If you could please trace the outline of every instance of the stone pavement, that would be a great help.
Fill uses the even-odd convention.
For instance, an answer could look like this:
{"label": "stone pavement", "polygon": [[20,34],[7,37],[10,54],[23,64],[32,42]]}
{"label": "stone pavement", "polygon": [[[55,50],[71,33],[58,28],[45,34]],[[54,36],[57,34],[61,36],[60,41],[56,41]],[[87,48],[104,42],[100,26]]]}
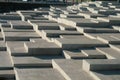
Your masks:
{"label": "stone pavement", "polygon": [[94,2],[85,2],[74,5],[68,6],[52,6],[45,8],[46,7],[37,8],[33,10],[19,10],[15,12],[3,13],[0,14],[0,80],[120,80],[120,8],[119,4],[114,2],[100,1]]}

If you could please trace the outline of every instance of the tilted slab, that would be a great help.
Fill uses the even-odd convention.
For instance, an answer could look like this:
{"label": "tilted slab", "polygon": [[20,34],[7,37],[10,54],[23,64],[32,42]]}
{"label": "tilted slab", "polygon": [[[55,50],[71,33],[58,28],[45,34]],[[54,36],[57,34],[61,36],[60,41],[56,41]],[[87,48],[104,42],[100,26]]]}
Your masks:
{"label": "tilted slab", "polygon": [[81,39],[83,38],[79,39],[63,39],[65,38],[62,39],[58,38],[60,39],[55,39],[55,43],[61,47],[61,48],[66,49],[75,49],[84,48],[93,47],[102,46],[106,46],[108,45],[104,43],[94,39],[94,40],[88,38],[84,39],[86,38]]}
{"label": "tilted slab", "polygon": [[12,56],[21,56],[28,55],[27,52],[24,47],[24,42],[20,41],[22,42],[14,41],[15,42],[11,41],[13,42],[9,42],[5,43],[7,44],[7,52]]}
{"label": "tilted slab", "polygon": [[21,20],[21,17],[18,15],[6,15],[0,14],[0,19],[5,20]]}
{"label": "tilted slab", "polygon": [[76,28],[68,25],[62,24],[59,25],[61,30],[67,30],[76,31]]}
{"label": "tilted slab", "polygon": [[115,50],[119,51],[120,53],[120,44],[115,44],[117,45],[114,44],[112,44],[109,46]]}
{"label": "tilted slab", "polygon": [[49,20],[37,20],[32,19],[28,20],[28,22],[33,23],[57,23],[57,22]]}
{"label": "tilted slab", "polygon": [[65,18],[84,18],[84,17],[79,15],[73,14],[60,14],[60,17]]}
{"label": "tilted slab", "polygon": [[34,30],[26,29],[15,29],[8,27],[1,27],[1,31],[2,33],[7,32],[36,32]]}
{"label": "tilted slab", "polygon": [[64,38],[71,39],[76,39],[87,38],[81,34],[82,35],[60,35],[60,38]]}
{"label": "tilted slab", "polygon": [[92,33],[116,33],[120,31],[116,30],[115,30],[111,28],[95,28],[98,26],[94,27],[84,27],[78,26],[77,29],[79,32],[83,32]]}
{"label": "tilted slab", "polygon": [[6,46],[5,42],[1,41],[0,42],[0,51],[6,51]]}
{"label": "tilted slab", "polygon": [[11,24],[11,28],[18,29],[33,29],[33,26],[28,23],[29,22],[21,21],[11,21],[10,24]]}
{"label": "tilted slab", "polygon": [[120,37],[119,31],[118,33],[84,33],[84,35],[88,37],[93,39],[97,39],[97,37],[104,36],[108,36],[108,40],[109,38],[109,36],[115,38],[115,39],[119,39]]}
{"label": "tilted slab", "polygon": [[120,70],[120,60],[118,59],[99,59],[95,60],[83,60],[83,69],[87,71],[96,71],[98,70],[101,71],[99,70],[104,71],[108,70],[106,71],[113,70]]}
{"label": "tilted slab", "polygon": [[93,26],[93,27],[97,25],[98,27],[102,27],[110,25],[108,23],[108,22],[103,21],[105,22],[101,21],[97,20],[98,19],[93,20],[91,19],[77,18],[66,18],[68,19],[62,18],[58,18],[58,22],[61,23],[68,25],[70,25],[74,27],[79,26],[84,26],[89,27]]}
{"label": "tilted slab", "polygon": [[27,80],[25,79],[32,80],[65,80],[61,74],[56,70],[51,68],[15,68],[16,78],[16,80]]}
{"label": "tilted slab", "polygon": [[120,31],[120,26],[112,26],[114,29]]}
{"label": "tilted slab", "polygon": [[42,32],[43,36],[50,37],[59,37],[59,35],[79,35],[82,34],[76,31],[70,31],[58,30],[43,30]]}
{"label": "tilted slab", "polygon": [[14,70],[10,69],[12,70],[0,70],[0,79],[5,80],[14,80],[15,76]]}
{"label": "tilted slab", "polygon": [[0,51],[0,70],[4,70],[9,69],[7,70],[12,69],[13,69],[13,68],[9,54],[5,51]]}
{"label": "tilted slab", "polygon": [[109,24],[113,25],[117,25],[120,24],[119,21],[120,23],[120,18],[118,17],[98,17],[97,19],[109,22]]}
{"label": "tilted slab", "polygon": [[94,71],[90,72],[90,74],[93,78],[94,76],[94,79],[99,80],[119,80],[120,78],[119,74],[120,76],[120,71],[118,70],[114,70],[116,71],[112,70],[110,71]]}
{"label": "tilted slab", "polygon": [[72,50],[74,51],[64,50],[63,53],[66,59],[87,59],[88,57],[80,51],[76,51]]}
{"label": "tilted slab", "polygon": [[28,54],[39,55],[57,55],[61,54],[62,50],[62,48],[61,48],[54,43],[50,42],[43,42],[39,41],[41,42],[28,42],[24,43],[24,46],[28,53]]}
{"label": "tilted slab", "polygon": [[120,52],[113,49],[109,47],[99,47],[95,49],[97,49],[97,50],[104,54],[105,54],[108,59],[119,59],[120,57],[120,53],[119,55]]}
{"label": "tilted slab", "polygon": [[[61,59],[55,60],[57,59],[53,60],[52,59],[53,68],[57,69],[64,77],[66,80],[81,80],[79,79],[84,80],[93,80],[93,78],[88,75],[88,73],[83,71],[82,68],[82,60],[69,60]],[[72,66],[73,65],[75,66]]]}
{"label": "tilted slab", "polygon": [[26,57],[12,57],[12,64],[16,67],[28,67],[26,68],[33,67],[52,67],[52,63],[51,60],[44,59],[43,60],[41,56],[41,58],[37,56],[36,57],[34,56],[35,57],[28,56]]}
{"label": "tilted slab", "polygon": [[84,13],[78,13],[78,15],[84,16],[86,18],[94,18],[101,17],[105,17],[105,15],[93,13],[88,12],[90,13],[86,12],[82,12]]}
{"label": "tilted slab", "polygon": [[82,53],[89,57],[99,59],[106,59],[106,58],[105,54],[102,53],[96,50],[89,49],[91,50],[81,50]]}
{"label": "tilted slab", "polygon": [[40,37],[37,33],[32,31],[31,32],[27,31],[29,32],[23,31],[19,32],[3,32],[3,36],[5,41],[29,41],[29,38],[39,38]]}
{"label": "tilted slab", "polygon": [[110,35],[112,36],[106,35],[101,35],[103,36],[98,36],[97,39],[104,42],[112,44],[119,44],[120,43],[120,39],[117,37]]}
{"label": "tilted slab", "polygon": [[44,23],[40,22],[42,23],[36,23],[34,27],[35,30],[59,30],[59,24],[57,23],[49,23],[51,22],[47,23],[43,22]]}

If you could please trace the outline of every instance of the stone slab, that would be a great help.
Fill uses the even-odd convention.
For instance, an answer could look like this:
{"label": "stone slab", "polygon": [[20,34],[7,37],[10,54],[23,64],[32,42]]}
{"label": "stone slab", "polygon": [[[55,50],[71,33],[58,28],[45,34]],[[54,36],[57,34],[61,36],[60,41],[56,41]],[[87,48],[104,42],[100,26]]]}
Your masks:
{"label": "stone slab", "polygon": [[[57,69],[64,77],[66,80],[80,80],[78,79],[85,80],[89,80],[87,79],[92,80],[94,79],[92,77],[88,75],[88,73],[82,70],[82,60],[70,60],[60,59],[56,60],[57,59],[53,60],[52,59],[53,68]],[[73,65],[75,66],[70,66]]]}
{"label": "stone slab", "polygon": [[68,39],[60,38],[62,39],[58,38],[60,39],[55,39],[55,43],[61,47],[61,48],[66,49],[73,49],[86,48],[95,47],[100,46],[98,47],[102,46],[100,47],[104,46],[106,46],[108,45],[104,43],[97,40],[93,40],[88,38],[84,39],[86,38],[81,39],[83,38],[79,39]]}
{"label": "stone slab", "polygon": [[6,43],[7,47],[7,52],[12,56],[21,56],[28,55],[27,52],[24,47],[24,42],[20,41],[22,42],[14,41],[15,42],[11,41],[13,42],[8,42]]}
{"label": "stone slab", "polygon": [[35,30],[59,30],[59,24],[57,23],[49,23],[51,22],[47,23],[43,22],[44,23],[40,22],[42,23],[36,23],[34,27]]}
{"label": "stone slab", "polygon": [[15,70],[16,76],[16,80],[27,80],[25,79],[32,80],[65,80],[61,74],[56,70],[51,68],[29,68],[31,69],[27,68],[29,69],[23,68],[16,68]]}
{"label": "stone slab", "polygon": [[50,37],[59,37],[61,35],[79,35],[82,34],[76,31],[70,31],[58,30],[43,30],[42,32],[43,36]]}
{"label": "stone slab", "polygon": [[33,26],[28,23],[29,22],[21,21],[11,21],[10,24],[11,24],[11,28],[18,29],[33,29]]}
{"label": "stone slab", "polygon": [[81,50],[82,53],[89,57],[99,59],[106,59],[106,58],[105,54],[102,53],[96,50],[89,49],[91,50]]}
{"label": "stone slab", "polygon": [[83,69],[87,71],[103,71],[116,70],[120,70],[120,60],[118,59],[98,59],[96,60],[83,60]]}
{"label": "stone slab", "polygon": [[27,31],[23,31],[19,32],[3,32],[3,36],[5,41],[29,41],[30,38],[39,38],[40,37],[37,33],[32,31],[30,32],[31,31],[25,32]]}
{"label": "stone slab", "polygon": [[100,47],[96,48],[97,50],[106,55],[108,59],[119,59],[120,57],[120,53],[119,55],[120,52],[113,49],[109,47]]}
{"label": "stone slab", "polygon": [[62,48],[61,48],[54,43],[52,42],[41,42],[43,43],[39,42],[28,42],[24,43],[24,46],[28,53],[28,54],[37,55],[57,55],[61,54],[62,50]]}
{"label": "stone slab", "polygon": [[[6,70],[12,69],[13,69],[13,68],[9,54],[5,51],[0,51],[0,70],[4,70],[8,69]],[[3,63],[3,61],[4,61],[4,62]]]}
{"label": "stone slab", "polygon": [[35,68],[40,67],[52,67],[52,63],[51,60],[47,59],[49,60],[45,59],[43,59],[37,56],[36,57],[34,56],[35,57],[30,56],[24,57],[14,57],[13,55],[12,60],[13,61],[12,64],[16,67],[28,67],[26,68],[33,67],[37,67]]}

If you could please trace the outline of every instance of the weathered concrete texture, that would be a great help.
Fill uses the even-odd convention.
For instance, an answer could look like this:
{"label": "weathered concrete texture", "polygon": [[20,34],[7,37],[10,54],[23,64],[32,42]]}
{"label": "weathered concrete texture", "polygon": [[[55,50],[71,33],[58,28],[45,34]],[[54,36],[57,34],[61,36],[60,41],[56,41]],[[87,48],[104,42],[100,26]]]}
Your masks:
{"label": "weathered concrete texture", "polygon": [[11,21],[10,24],[11,24],[11,28],[16,29],[33,29],[33,26],[28,23],[24,21]]}
{"label": "weathered concrete texture", "polygon": [[99,46],[103,47],[101,46],[107,46],[107,44],[94,39],[94,40],[88,38],[76,39],[70,39],[58,38],[60,39],[55,39],[55,43],[64,49],[76,49],[83,48],[96,47],[101,47]]}
{"label": "weathered concrete texture", "polygon": [[62,50],[62,48],[61,48],[54,43],[50,42],[41,42],[43,43],[39,42],[28,42],[24,43],[24,46],[28,53],[31,54],[36,55],[34,54],[39,55],[57,55],[61,54]]}
{"label": "weathered concrete texture", "polygon": [[31,31],[25,32],[27,31],[23,31],[19,32],[3,32],[3,36],[5,41],[29,41],[30,38],[39,38],[40,36],[36,33],[32,31],[30,32]]}
{"label": "weathered concrete texture", "polygon": [[[59,60],[54,60],[52,61],[53,67],[54,68],[56,69],[63,75],[66,80],[80,80],[78,79],[83,80],[89,80],[87,79],[92,80],[94,79],[90,76],[86,74],[89,74],[87,73],[84,71],[83,72],[82,65],[82,60],[76,60],[78,61],[72,60],[63,60],[57,59]],[[75,66],[72,66],[73,65]]]}
{"label": "weathered concrete texture", "polygon": [[112,1],[97,1],[93,2],[85,2],[67,6],[62,6],[56,5],[58,6],[43,7],[37,8],[30,10],[22,10],[0,14],[0,80],[57,80],[120,80],[120,4]]}
{"label": "weathered concrete texture", "polygon": [[55,69],[49,68],[29,68],[31,69],[27,68],[29,69],[20,68],[16,68],[15,70],[16,76],[16,80],[27,80],[25,79],[30,80],[66,80],[62,77],[64,76],[60,76],[62,75]]}
{"label": "weathered concrete texture", "polygon": [[[4,70],[9,69],[7,70],[12,69],[13,69],[13,67],[11,61],[11,60],[8,53],[5,51],[0,51],[0,70]],[[4,62],[3,63],[3,61],[4,61]]]}
{"label": "weathered concrete texture", "polygon": [[32,67],[52,67],[52,63],[51,60],[46,60],[48,59],[44,60],[46,59],[42,59],[42,56],[41,58],[37,56],[35,57],[36,56],[32,57],[12,57],[13,61],[12,59],[13,62],[12,62],[15,67],[29,67],[27,68]]}

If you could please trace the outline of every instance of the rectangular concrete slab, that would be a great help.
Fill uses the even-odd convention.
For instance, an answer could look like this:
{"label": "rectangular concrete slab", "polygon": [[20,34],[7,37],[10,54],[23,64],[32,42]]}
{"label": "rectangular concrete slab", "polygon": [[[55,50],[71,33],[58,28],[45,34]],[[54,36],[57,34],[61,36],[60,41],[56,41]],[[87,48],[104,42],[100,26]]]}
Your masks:
{"label": "rectangular concrete slab", "polygon": [[106,58],[105,54],[102,53],[96,50],[89,49],[87,50],[81,50],[82,53],[89,57],[99,59],[106,59]]}
{"label": "rectangular concrete slab", "polygon": [[[0,51],[0,70],[4,70],[9,69],[7,70],[12,69],[13,69],[12,62],[11,64],[11,59],[9,55],[6,51]],[[3,61],[4,61],[4,62],[3,63]]]}
{"label": "rectangular concrete slab", "polygon": [[3,32],[3,36],[5,41],[29,41],[29,38],[39,38],[40,37],[37,33],[32,31],[31,32],[27,31],[29,32],[23,31],[19,32]]}
{"label": "rectangular concrete slab", "polygon": [[52,63],[51,60],[47,60],[46,58],[46,60],[36,56],[37,57],[33,56],[35,57],[30,56],[24,57],[14,57],[13,55],[12,60],[12,64],[16,67],[28,67],[26,68],[33,67],[52,67]]}
{"label": "rectangular concrete slab", "polygon": [[108,59],[119,59],[120,57],[120,53],[119,55],[120,52],[113,49],[109,47],[97,47],[96,49],[107,56]]}
{"label": "rectangular concrete slab", "polygon": [[39,55],[57,55],[61,54],[62,50],[62,48],[61,48],[54,43],[52,42],[41,42],[43,43],[39,42],[28,42],[24,43],[24,46],[28,53],[28,54]]}
{"label": "rectangular concrete slab", "polygon": [[[61,59],[55,60],[57,59],[53,60],[52,59],[53,68],[57,69],[64,77],[66,80],[81,80],[79,79],[84,80],[89,80],[87,79],[92,80],[94,79],[88,75],[88,73],[82,70],[82,60],[69,60]],[[73,65],[75,66],[72,66]]]}
{"label": "rectangular concrete slab", "polygon": [[70,31],[58,30],[43,30],[42,32],[43,36],[50,37],[59,37],[59,35],[79,35],[82,34],[76,31]]}
{"label": "rectangular concrete slab", "polygon": [[107,44],[94,39],[94,40],[88,38],[74,39],[73,39],[59,38],[57,39],[55,39],[55,43],[64,49],[73,49],[86,48],[92,47],[103,46],[107,46]]}
{"label": "rectangular concrete slab", "polygon": [[33,26],[28,23],[29,22],[21,21],[11,21],[10,24],[11,24],[11,28],[18,29],[33,29]]}
{"label": "rectangular concrete slab", "polygon": [[51,68],[29,68],[31,69],[27,68],[15,68],[16,78],[16,80],[27,80],[25,79],[30,80],[65,80],[61,74],[56,70]]}
{"label": "rectangular concrete slab", "polygon": [[109,60],[105,59],[100,59],[102,60],[98,59],[96,60],[83,60],[83,69],[87,71],[104,71],[108,70],[106,71],[113,70],[120,70],[120,60],[118,59],[107,59]]}

